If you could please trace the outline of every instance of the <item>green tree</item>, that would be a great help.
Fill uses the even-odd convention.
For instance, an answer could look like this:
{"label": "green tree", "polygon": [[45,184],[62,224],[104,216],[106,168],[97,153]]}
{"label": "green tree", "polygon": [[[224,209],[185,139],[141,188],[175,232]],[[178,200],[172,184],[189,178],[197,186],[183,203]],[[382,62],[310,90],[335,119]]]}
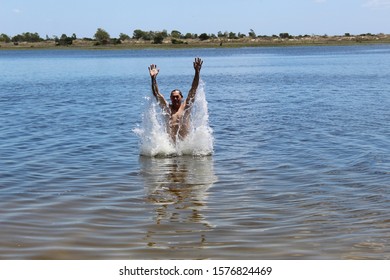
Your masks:
{"label": "green tree", "polygon": [[73,40],[73,35],[72,37],[68,37],[66,34],[62,34],[60,38],[59,39],[56,35],[55,38],[55,44],[58,46],[67,46],[72,44],[74,39]]}
{"label": "green tree", "polygon": [[199,39],[202,41],[207,40],[211,37],[205,33],[203,33],[199,35]]}
{"label": "green tree", "polygon": [[280,38],[285,39],[290,38],[290,37],[289,33],[280,33],[279,36]]}
{"label": "green tree", "polygon": [[120,33],[119,38],[119,39],[123,41],[131,39],[130,38],[130,36],[126,34],[122,33]]}
{"label": "green tree", "polygon": [[256,34],[253,29],[250,29],[250,32],[248,33],[249,37],[254,38],[252,39],[256,38]]}
{"label": "green tree", "polygon": [[153,39],[153,43],[156,44],[162,44],[164,39],[164,36],[162,32],[158,32],[154,34]]}
{"label": "green tree", "polygon": [[236,34],[237,33],[231,32],[230,31],[228,38],[231,39],[237,39],[238,38]]}
{"label": "green tree", "polygon": [[19,34],[13,37],[12,40],[14,42],[39,42],[45,40],[41,38],[38,33],[34,33],[26,32],[25,33]]}
{"label": "green tree", "polygon": [[148,41],[152,40],[152,39],[154,36],[154,32],[150,31],[148,32],[144,32],[142,38],[144,40]]}
{"label": "green tree", "polygon": [[217,34],[218,38],[222,38],[225,37],[225,34],[220,31],[219,30]]}
{"label": "green tree", "polygon": [[138,40],[139,39],[140,39],[144,36],[145,32],[139,29],[137,29],[133,31],[133,38]]}
{"label": "green tree", "polygon": [[185,39],[190,39],[194,38],[194,35],[190,33],[186,33],[184,36]]}
{"label": "green tree", "polygon": [[68,37],[66,34],[62,34],[61,38],[60,39],[60,43],[61,41],[63,45],[71,45],[73,42],[73,35],[72,37]]}
{"label": "green tree", "polygon": [[[149,32],[138,29],[137,29],[133,31],[133,38],[138,40],[139,39],[147,40],[148,41],[153,39],[158,32],[149,31]],[[164,34],[166,34],[167,33],[161,32],[159,33]],[[163,36],[164,38],[164,35]]]}
{"label": "green tree", "polygon": [[94,36],[94,37],[99,43],[103,44],[107,44],[110,40],[110,36],[108,32],[101,28],[98,28]]}
{"label": "green tree", "polygon": [[172,30],[174,31],[171,31],[171,37],[176,38],[180,38],[181,36],[181,32],[176,30]]}
{"label": "green tree", "polygon": [[0,42],[4,42],[7,43],[11,42],[11,40],[9,36],[3,33],[0,35]]}

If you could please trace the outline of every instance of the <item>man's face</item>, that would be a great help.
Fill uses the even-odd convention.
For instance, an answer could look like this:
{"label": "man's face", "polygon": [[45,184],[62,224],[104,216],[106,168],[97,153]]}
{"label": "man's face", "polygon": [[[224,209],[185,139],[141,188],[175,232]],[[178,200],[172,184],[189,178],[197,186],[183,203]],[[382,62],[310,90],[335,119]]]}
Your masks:
{"label": "man's face", "polygon": [[173,91],[171,94],[170,98],[171,98],[172,105],[176,105],[176,106],[181,104],[182,98],[179,92],[180,91]]}

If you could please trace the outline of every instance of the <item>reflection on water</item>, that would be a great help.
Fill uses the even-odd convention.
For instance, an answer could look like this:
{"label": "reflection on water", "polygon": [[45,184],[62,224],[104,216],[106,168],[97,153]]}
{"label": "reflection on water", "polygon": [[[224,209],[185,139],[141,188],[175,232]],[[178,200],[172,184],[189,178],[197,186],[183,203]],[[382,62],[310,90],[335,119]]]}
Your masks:
{"label": "reflection on water", "polygon": [[202,211],[207,208],[208,191],[216,180],[216,177],[213,170],[213,161],[212,157],[180,157],[160,158],[140,157],[141,173],[145,183],[145,189],[147,201],[153,208],[153,221],[148,228],[145,238],[148,247],[155,248],[201,248],[206,240],[207,236],[207,232],[213,229],[213,225],[208,222]]}

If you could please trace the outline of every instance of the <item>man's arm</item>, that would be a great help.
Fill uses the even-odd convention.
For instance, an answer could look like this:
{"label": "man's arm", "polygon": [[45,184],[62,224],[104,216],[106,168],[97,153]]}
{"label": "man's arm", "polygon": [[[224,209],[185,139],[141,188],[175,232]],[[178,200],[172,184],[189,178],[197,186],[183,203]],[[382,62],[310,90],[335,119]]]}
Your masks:
{"label": "man's arm", "polygon": [[152,90],[153,94],[155,97],[157,101],[163,110],[167,110],[167,113],[169,110],[169,106],[167,102],[163,96],[159,91],[156,78],[159,72],[159,69],[157,69],[157,65],[151,64],[150,67],[148,67],[151,78]]}
{"label": "man's arm", "polygon": [[196,92],[199,84],[200,74],[200,72],[203,62],[200,58],[195,58],[195,60],[193,64],[195,71],[195,75],[192,84],[192,86],[188,94],[186,101],[186,106],[187,108],[191,106],[195,99]]}

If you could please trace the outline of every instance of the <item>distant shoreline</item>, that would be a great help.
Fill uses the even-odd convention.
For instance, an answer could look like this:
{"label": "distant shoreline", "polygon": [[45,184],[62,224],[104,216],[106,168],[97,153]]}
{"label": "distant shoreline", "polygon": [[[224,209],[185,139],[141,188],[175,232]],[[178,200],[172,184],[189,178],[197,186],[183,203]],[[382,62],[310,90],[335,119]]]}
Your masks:
{"label": "distant shoreline", "polygon": [[351,45],[374,44],[390,44],[390,35],[384,34],[379,35],[353,36],[298,36],[291,38],[267,37],[232,39],[210,39],[206,40],[192,39],[186,39],[173,42],[172,38],[167,38],[160,44],[155,44],[151,41],[131,39],[122,41],[116,44],[98,44],[97,41],[91,40],[75,39],[71,45],[65,46],[57,46],[54,40],[50,40],[39,42],[20,42],[16,44],[10,42],[8,43],[0,42],[0,50],[15,50],[38,49],[73,49],[96,50],[123,50],[128,49],[132,50],[143,49],[181,49],[204,48],[231,48],[254,47],[277,47],[300,46],[336,46]]}

